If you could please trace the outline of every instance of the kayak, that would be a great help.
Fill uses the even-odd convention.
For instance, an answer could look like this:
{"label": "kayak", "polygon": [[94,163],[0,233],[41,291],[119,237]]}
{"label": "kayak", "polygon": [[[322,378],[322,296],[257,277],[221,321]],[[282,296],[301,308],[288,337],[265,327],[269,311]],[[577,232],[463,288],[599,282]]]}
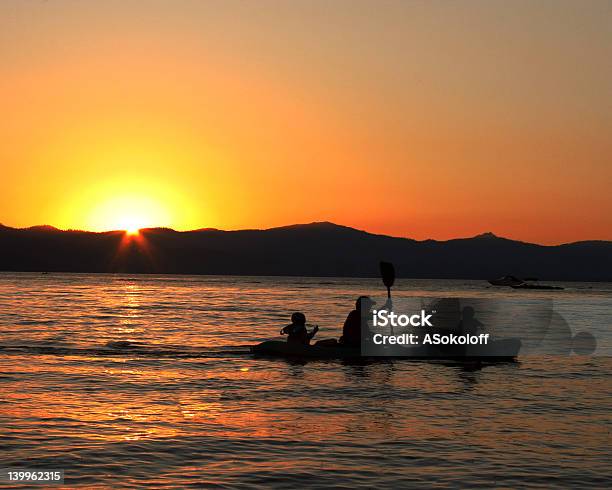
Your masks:
{"label": "kayak", "polygon": [[361,348],[345,347],[340,344],[332,345],[309,345],[293,344],[283,341],[267,341],[251,347],[251,352],[257,354],[286,357],[329,359],[357,358],[361,357]]}
{"label": "kayak", "polygon": [[364,358],[373,359],[395,358],[418,359],[474,359],[483,358],[488,361],[495,360],[512,360],[518,355],[521,347],[521,339],[513,338],[493,340],[487,345],[471,345],[466,347],[462,354],[458,354],[459,350],[426,346],[401,347],[397,346],[389,350],[389,355],[379,356],[362,356],[360,348],[342,346],[338,344],[330,345],[311,345],[291,344],[284,341],[266,341],[251,347],[251,353],[259,355],[292,358],[325,359],[353,359]]}

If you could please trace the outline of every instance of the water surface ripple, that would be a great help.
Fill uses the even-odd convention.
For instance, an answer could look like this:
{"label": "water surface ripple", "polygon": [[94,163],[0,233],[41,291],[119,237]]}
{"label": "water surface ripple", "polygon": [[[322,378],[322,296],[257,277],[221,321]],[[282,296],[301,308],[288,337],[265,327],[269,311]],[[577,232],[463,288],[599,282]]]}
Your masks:
{"label": "water surface ripple", "polygon": [[[65,468],[67,485],[72,488],[178,488],[275,486],[281,488],[493,487],[583,487],[604,488],[612,486],[610,432],[612,362],[609,357],[526,357],[515,363],[490,365],[480,369],[455,363],[394,361],[367,363],[328,361],[302,363],[256,358],[249,354],[248,345],[275,337],[293,310],[307,312],[309,322],[321,325],[321,337],[336,336],[357,294],[381,294],[381,286],[377,280],[348,279],[152,276],[0,273],[0,446],[3,467]],[[575,283],[551,295],[567,318],[594,332],[608,331],[612,285]],[[525,292],[492,289],[480,281],[401,281],[395,294],[410,296],[496,296],[520,299]]]}

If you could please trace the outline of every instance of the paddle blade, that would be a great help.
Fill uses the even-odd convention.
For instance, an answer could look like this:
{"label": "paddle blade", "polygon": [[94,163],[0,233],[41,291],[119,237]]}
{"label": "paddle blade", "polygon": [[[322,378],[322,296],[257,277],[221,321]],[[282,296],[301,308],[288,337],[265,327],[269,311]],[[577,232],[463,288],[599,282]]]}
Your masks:
{"label": "paddle blade", "polygon": [[388,289],[392,287],[394,283],[395,279],[395,270],[393,264],[388,262],[380,261],[380,269],[382,280],[384,284]]}

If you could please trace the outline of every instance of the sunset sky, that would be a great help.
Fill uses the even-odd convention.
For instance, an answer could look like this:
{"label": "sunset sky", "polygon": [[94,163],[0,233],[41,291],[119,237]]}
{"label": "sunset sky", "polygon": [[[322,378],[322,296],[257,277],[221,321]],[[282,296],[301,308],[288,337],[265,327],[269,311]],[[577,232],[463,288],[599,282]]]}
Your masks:
{"label": "sunset sky", "polygon": [[225,229],[258,228],[326,220],[375,232],[422,239],[470,236],[486,231],[517,239],[549,244],[589,239],[612,239],[612,1],[348,1],[48,0],[1,0],[0,5],[0,224],[19,227],[41,224],[94,231],[164,225],[180,230],[213,227]]}

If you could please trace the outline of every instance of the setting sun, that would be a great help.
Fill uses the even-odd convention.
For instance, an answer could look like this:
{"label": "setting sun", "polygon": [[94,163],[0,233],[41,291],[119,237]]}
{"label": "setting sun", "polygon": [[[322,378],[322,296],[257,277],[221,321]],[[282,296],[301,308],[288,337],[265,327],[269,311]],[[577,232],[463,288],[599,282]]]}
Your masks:
{"label": "setting sun", "polygon": [[137,235],[142,227],[140,223],[142,223],[142,219],[136,216],[126,216],[121,218],[118,222],[118,228],[125,231],[128,235]]}
{"label": "setting sun", "polygon": [[116,230],[124,230],[131,235],[137,235],[140,229],[161,226],[167,226],[170,222],[170,216],[163,201],[141,193],[135,193],[131,195],[116,195],[110,198],[102,199],[98,205],[94,206],[88,220],[90,228],[101,231]]}

